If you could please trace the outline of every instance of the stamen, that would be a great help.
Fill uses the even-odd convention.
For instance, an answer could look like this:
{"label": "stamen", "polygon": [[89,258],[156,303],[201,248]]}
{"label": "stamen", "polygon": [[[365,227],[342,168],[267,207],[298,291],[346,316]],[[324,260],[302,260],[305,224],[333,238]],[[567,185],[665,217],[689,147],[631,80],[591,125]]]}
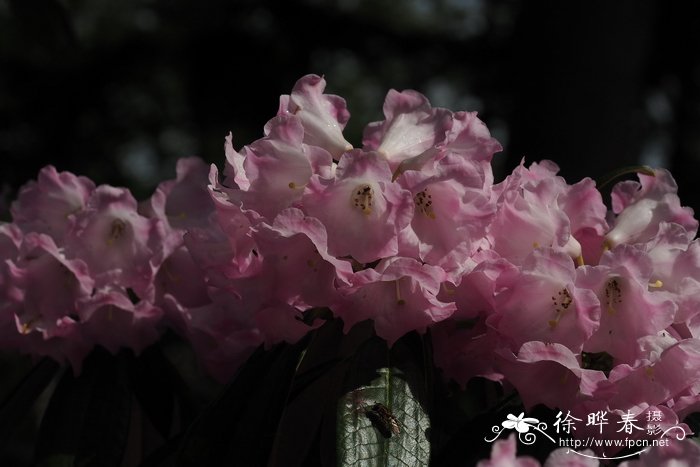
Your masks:
{"label": "stamen", "polygon": [[373,200],[373,190],[371,186],[367,184],[363,184],[358,186],[352,193],[351,198],[351,202],[353,206],[363,212],[363,214],[368,215],[372,214]]}
{"label": "stamen", "polygon": [[427,217],[431,219],[435,219],[436,217],[433,207],[432,195],[428,193],[428,188],[427,188],[417,193],[414,197],[414,201],[417,210]]}
{"label": "stamen", "polygon": [[20,325],[21,326],[20,333],[24,335],[28,334],[34,329],[32,329],[35,324],[41,319],[41,316],[37,316]]}
{"label": "stamen", "polygon": [[552,330],[556,328],[561,318],[571,305],[573,303],[573,299],[570,293],[567,288],[562,288],[557,294],[557,296],[552,296],[551,299],[553,304],[555,315],[554,319],[549,320],[548,324]]}
{"label": "stamen", "polygon": [[406,301],[401,298],[400,286],[400,282],[399,284],[400,279],[395,280],[395,287],[397,300],[397,304],[400,305],[405,305]]}
{"label": "stamen", "polygon": [[114,219],[111,224],[110,229],[109,236],[107,240],[107,245],[110,246],[123,235],[126,230],[126,223],[120,219]]}
{"label": "stamen", "polygon": [[577,265],[580,266],[584,266],[585,264],[584,259],[582,255],[579,255],[576,259]]}
{"label": "stamen", "polygon": [[305,187],[306,185],[307,184],[303,184],[299,185],[294,182],[289,182],[288,185],[289,188],[293,190],[296,189],[301,189]]}
{"label": "stamen", "polygon": [[659,288],[663,287],[664,284],[663,283],[661,280],[657,280],[652,283],[649,283],[649,287],[654,288]]}
{"label": "stamen", "polygon": [[452,295],[457,292],[455,287],[451,287],[447,282],[443,282],[441,285],[441,286],[445,293],[449,295]]}
{"label": "stamen", "polygon": [[611,315],[615,314],[616,310],[615,306],[621,302],[621,289],[617,278],[611,278],[606,284],[605,292],[607,308],[607,312]]}

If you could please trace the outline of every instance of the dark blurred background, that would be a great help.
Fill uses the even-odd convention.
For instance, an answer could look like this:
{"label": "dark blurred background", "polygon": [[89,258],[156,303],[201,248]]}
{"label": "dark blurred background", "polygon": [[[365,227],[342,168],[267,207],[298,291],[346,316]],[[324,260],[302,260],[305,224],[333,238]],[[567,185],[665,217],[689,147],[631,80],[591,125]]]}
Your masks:
{"label": "dark blurred background", "polygon": [[548,158],[557,162],[570,183],[586,176],[598,177],[620,166],[641,163],[671,168],[679,183],[684,204],[700,208],[700,190],[694,190],[700,162],[700,16],[696,2],[640,1],[557,2],[505,0],[237,0],[0,0],[0,211],[6,220],[8,204],[20,186],[49,163],[104,183],[129,186],[139,199],[148,196],[160,180],[173,176],[176,158],[193,155],[221,164],[224,135],[233,130],[236,148],[261,137],[263,124],[275,114],[279,95],[290,91],[297,78],[308,73],[324,74],[330,91],[346,98],[352,115],[346,138],[359,146],[364,124],[381,118],[381,106],[387,89],[416,89],[426,94],[434,105],[457,110],[477,110],[506,150],[494,160],[499,180],[524,157],[529,161]]}

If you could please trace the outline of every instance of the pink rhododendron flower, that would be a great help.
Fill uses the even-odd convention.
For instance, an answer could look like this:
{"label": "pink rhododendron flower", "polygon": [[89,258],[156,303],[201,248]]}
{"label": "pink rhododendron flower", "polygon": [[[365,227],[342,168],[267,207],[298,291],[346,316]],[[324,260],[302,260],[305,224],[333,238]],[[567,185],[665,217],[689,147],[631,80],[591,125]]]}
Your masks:
{"label": "pink rhododendron flower", "polygon": [[182,246],[172,253],[168,257],[161,265],[154,281],[156,289],[156,302],[160,303],[165,295],[169,295],[184,306],[189,307],[197,307],[207,304],[209,300],[204,272],[195,262],[187,247]]}
{"label": "pink rhododendron flower", "polygon": [[187,337],[207,371],[216,379],[222,382],[228,381],[235,373],[237,369],[263,341],[260,331],[254,326],[252,314],[240,306],[239,300],[232,294],[221,291],[212,294],[212,302],[205,306],[182,310],[183,325]]}
{"label": "pink rhododendron flower", "polygon": [[489,460],[483,460],[478,463],[476,467],[539,467],[540,463],[536,460],[528,456],[524,456],[516,457],[516,439],[515,434],[511,434],[506,440],[499,440],[494,442],[491,452],[491,456]]}
{"label": "pink rhododendron flower", "polygon": [[583,229],[591,229],[597,234],[602,235],[609,229],[606,221],[607,209],[602,199],[602,196],[595,186],[595,182],[589,178],[585,178],[577,183],[566,187],[564,191],[557,199],[558,204],[565,213],[569,219],[571,231],[575,238]]}
{"label": "pink rhododendron flower", "polygon": [[395,255],[398,251],[398,232],[407,226],[413,214],[413,200],[410,193],[391,181],[392,176],[388,164],[374,153],[363,152],[356,150],[343,155],[338,165],[335,178],[329,181],[314,175],[311,180],[302,200],[305,211],[310,215],[319,219],[325,226],[328,233],[328,252],[336,257],[351,256],[361,263],[368,263],[378,259]]}
{"label": "pink rhododendron flower", "polygon": [[596,293],[601,304],[600,326],[584,345],[584,350],[588,352],[606,352],[622,362],[633,362],[636,357],[637,339],[660,332],[672,323],[676,309],[674,303],[648,290],[652,281],[652,264],[650,258],[642,251],[626,245],[622,245],[603,255],[599,266],[586,268],[581,271],[581,284]]}
{"label": "pink rhododendron flower", "polygon": [[475,252],[478,241],[484,237],[487,227],[495,214],[495,204],[490,193],[490,187],[479,165],[453,156],[447,156],[440,163],[432,174],[413,171],[405,172],[399,179],[399,183],[411,192],[415,204],[413,217],[410,226],[402,231],[400,237],[402,255],[411,256],[431,264],[439,265],[451,271],[459,271],[467,258]]}
{"label": "pink rhododendron flower", "polygon": [[679,224],[687,230],[690,239],[695,236],[698,226],[698,221],[694,219],[692,209],[685,207],[681,207],[677,192],[677,185],[667,170],[656,169],[653,176],[639,173],[640,183],[628,181],[619,183],[614,187],[612,196],[613,202],[613,211],[618,215],[611,230],[606,234],[605,240],[611,247],[623,243],[642,243],[651,240],[657,233],[662,222],[671,222]]}
{"label": "pink rhododendron flower", "polygon": [[516,357],[511,351],[501,350],[497,351],[498,357],[497,367],[503,374],[517,389],[526,409],[530,409],[535,405],[540,403],[552,408],[566,409],[584,398],[590,396],[599,382],[606,379],[602,371],[582,369],[574,353],[566,347],[558,343],[550,344],[534,341],[523,344]]}
{"label": "pink rhododendron flower", "polygon": [[149,219],[138,214],[136,201],[127,190],[103,185],[97,188],[92,195],[85,209],[76,216],[76,223],[66,237],[66,247],[69,257],[80,257],[88,266],[91,274],[96,280],[97,287],[110,283],[126,288],[132,288],[141,298],[152,297],[152,282],[156,267],[154,259],[163,257],[159,252],[163,247],[165,234],[162,222],[157,219]]}
{"label": "pink rhododendron flower", "polygon": [[57,326],[65,318],[75,321],[80,321],[78,301],[89,296],[92,292],[94,283],[84,262],[78,259],[67,259],[49,236],[44,234],[29,233],[23,239],[16,263],[9,263],[8,271],[10,275],[8,281],[19,293],[10,295],[20,308],[16,313],[19,332],[23,334],[38,331],[46,339],[53,337]]}
{"label": "pink rhododendron flower", "polygon": [[394,258],[382,262],[374,269],[366,269],[355,274],[351,281],[351,286],[343,290],[346,297],[333,307],[334,312],[344,320],[346,330],[358,322],[370,318],[374,320],[376,332],[391,345],[403,335],[413,330],[424,331],[427,327],[451,316],[455,308],[454,304],[441,302],[436,297],[441,283],[446,278],[443,270],[435,266],[424,265],[415,260],[406,258]]}
{"label": "pink rhododendron flower", "polygon": [[306,216],[299,209],[289,208],[276,217],[272,226],[261,224],[254,233],[254,237],[260,248],[260,254],[264,257],[259,280],[268,284],[272,295],[287,303],[304,309],[315,306],[326,306],[336,299],[338,285],[347,284],[353,272],[351,264],[347,261],[338,259],[328,253],[327,236],[324,226],[318,219]]}
{"label": "pink rhododendron flower", "polygon": [[24,232],[35,232],[49,234],[56,242],[61,242],[66,232],[70,227],[73,216],[84,209],[95,187],[94,183],[85,177],[76,176],[69,172],[59,172],[52,166],[47,166],[40,171],[37,181],[30,181],[22,187],[15,202],[11,206],[12,219]]}
{"label": "pink rhododendron flower", "polygon": [[494,153],[502,151],[502,147],[498,141],[492,137],[486,125],[477,116],[477,112],[469,112],[459,111],[452,114],[452,124],[450,129],[447,134],[444,147],[447,149],[448,153],[457,155],[473,161],[485,162],[490,170],[490,163]]}
{"label": "pink rhododendron flower", "polygon": [[[233,148],[233,136],[230,132],[226,137],[224,147],[225,156],[224,175],[225,177],[224,184],[229,187],[243,190],[247,190],[250,186],[250,182],[247,177],[243,166],[245,158],[245,156]],[[215,168],[216,166],[211,167]]]}
{"label": "pink rhododendron flower", "polygon": [[278,115],[292,114],[300,118],[304,132],[303,143],[325,149],[338,160],[343,152],[349,151],[353,146],[343,138],[342,131],[350,116],[347,110],[345,100],[338,96],[323,94],[326,84],[324,79],[316,75],[307,75],[298,80],[293,89],[291,95],[281,95]]}
{"label": "pink rhododendron flower", "polygon": [[246,190],[236,191],[234,200],[241,202],[244,208],[253,210],[271,220],[281,210],[294,204],[299,201],[312,174],[317,173],[328,174],[332,160],[330,153],[320,148],[303,144],[304,130],[300,120],[294,116],[280,116],[268,122],[268,135],[244,149],[243,167],[249,186]]}
{"label": "pink rhododendron flower", "polygon": [[392,171],[396,170],[402,162],[418,157],[444,141],[448,132],[452,125],[452,113],[446,109],[432,108],[426,97],[414,91],[406,91],[400,92],[391,89],[386,97],[383,108],[386,121],[370,123],[366,128],[363,137],[363,145],[366,150],[375,151],[389,162]]}
{"label": "pink rhododendron flower", "polygon": [[[92,346],[80,331],[78,299],[89,296],[92,290],[93,280],[87,275],[87,267],[81,260],[68,260],[47,234],[30,233],[21,238],[21,243],[4,252],[8,255],[0,266],[0,347],[34,355],[49,356],[60,362],[68,360],[76,370],[80,369],[82,360]],[[14,228],[3,229],[16,233]]]}
{"label": "pink rhododendron flower", "polygon": [[497,256],[493,251],[488,250],[472,258],[478,257],[479,261],[472,270],[462,275],[458,286],[453,291],[448,286],[444,286],[440,298],[445,301],[454,301],[457,307],[454,318],[458,320],[469,319],[479,317],[485,318],[496,312],[497,302],[502,303],[508,300],[507,296],[513,293],[514,287],[520,273],[518,268],[506,260]]}
{"label": "pink rhododendron flower", "polygon": [[545,165],[532,165],[530,169],[525,169],[522,164],[504,181],[493,187],[498,197],[498,205],[495,218],[489,229],[488,237],[493,247],[500,255],[517,264],[521,263],[533,249],[541,247],[551,247],[565,252],[574,259],[581,255],[581,246],[571,234],[569,216],[558,206],[558,198],[564,193],[565,183],[560,177],[556,177],[557,167],[550,163]]}
{"label": "pink rhododendron flower", "polygon": [[[664,169],[614,186],[610,213],[591,178],[568,184],[554,162],[522,163],[504,180],[495,184],[490,160],[501,147],[475,112],[455,112],[431,106],[426,97],[412,90],[388,92],[383,107],[384,119],[366,126],[361,149],[354,149],[342,133],[350,115],[343,98],[325,93],[325,79],[307,74],[280,101],[278,112],[264,127],[264,137],[235,149],[231,133],[225,138],[222,174],[195,157],[179,160],[175,179],[163,182],[140,208],[128,190],[102,185],[49,166],[21,190],[12,208],[13,224],[0,224],[0,347],[69,361],[76,369],[93,346],[141,351],[169,326],[190,342],[203,366],[218,380],[226,382],[257,347],[298,341],[322,323],[307,324],[301,317],[309,308],[329,309],[349,327],[372,319],[376,334],[392,345],[406,333],[430,330],[435,363],[446,376],[465,386],[472,377],[484,377],[516,389],[527,410],[539,403],[583,417],[592,411],[609,411],[614,422],[650,409],[663,414],[662,427],[672,427],[700,406],[700,243],[693,240],[699,226],[690,209],[682,207],[672,176]],[[479,465],[539,465],[533,459],[516,457],[515,437],[494,444],[491,459]],[[544,465],[596,465],[595,461],[557,449]],[[573,436],[596,433],[588,426]]]}
{"label": "pink rhododendron flower", "polygon": [[576,353],[580,352],[584,344],[598,328],[600,317],[600,303],[594,292],[581,286],[570,257],[564,253],[542,248],[532,252],[524,262],[519,276],[513,280],[512,292],[497,305],[497,313],[489,318],[488,323],[511,342],[511,348],[517,351],[523,343],[531,340],[563,344]]}
{"label": "pink rhododendron flower", "polygon": [[686,339],[664,350],[658,358],[646,364],[633,368],[626,365],[621,365],[614,367],[607,379],[615,385],[616,395],[610,399],[610,404],[616,406],[648,404],[653,405],[661,404],[679,395],[684,391],[700,381],[700,377],[696,371],[700,366],[700,339]]}
{"label": "pink rhododendron flower", "polygon": [[672,301],[678,307],[673,321],[680,326],[687,326],[692,319],[700,313],[700,243],[696,240],[689,244],[687,240],[687,233],[684,228],[677,224],[663,223],[659,228],[659,232],[656,237],[645,245],[645,249],[651,258],[653,266],[652,278],[653,282],[651,290],[660,296]]}
{"label": "pink rhododendron flower", "polygon": [[578,454],[570,448],[558,448],[551,452],[542,467],[596,467],[600,465],[599,460],[593,458],[594,454],[592,450],[584,450],[579,454]]}
{"label": "pink rhododendron flower", "polygon": [[148,345],[156,341],[160,334],[158,325],[163,313],[161,309],[142,299],[134,305],[125,291],[116,289],[104,288],[88,299],[81,300],[80,312],[82,332],[92,341],[104,347],[114,354],[122,347],[133,349],[137,354]]}
{"label": "pink rhododendron flower", "polygon": [[171,228],[185,232],[189,227],[199,227],[208,224],[210,215],[214,212],[214,206],[207,189],[207,184],[210,167],[200,159],[195,157],[178,159],[176,170],[176,179],[161,182],[148,203],[143,205],[145,209],[144,215],[159,218]]}
{"label": "pink rhododendron flower", "polygon": [[[230,193],[235,190],[224,186],[218,181],[218,171],[216,166],[212,165],[209,176],[209,183],[208,188],[215,207],[216,215],[208,227],[199,229],[190,229],[185,238],[187,242],[187,236],[192,236],[196,233],[201,238],[207,238],[215,242],[220,242],[223,249],[231,258],[230,264],[236,268],[241,275],[256,262],[257,258],[254,253],[257,247],[252,237],[252,226],[264,220],[257,212],[245,209],[231,200]],[[207,255],[214,257],[221,256],[213,249]],[[189,245],[190,251],[193,245]]]}
{"label": "pink rhododendron flower", "polygon": [[0,258],[5,259],[11,259],[16,256],[23,237],[21,229],[17,225],[8,223],[0,223]]}

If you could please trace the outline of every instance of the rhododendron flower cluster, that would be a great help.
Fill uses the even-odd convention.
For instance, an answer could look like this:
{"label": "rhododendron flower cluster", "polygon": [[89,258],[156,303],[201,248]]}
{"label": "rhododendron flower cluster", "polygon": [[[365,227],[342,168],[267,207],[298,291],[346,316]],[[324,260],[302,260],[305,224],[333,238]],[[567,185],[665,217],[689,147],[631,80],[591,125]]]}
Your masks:
{"label": "rhododendron flower cluster", "polygon": [[527,410],[540,403],[584,419],[586,414],[602,410],[617,416],[653,409],[664,413],[662,427],[675,425],[700,405],[700,245],[694,240],[698,226],[691,209],[682,207],[672,175],[664,169],[644,170],[637,181],[623,181],[614,186],[610,211],[590,178],[569,185],[553,162],[522,163],[504,180],[495,184],[490,160],[502,148],[475,113],[433,108],[423,94],[390,90],[383,105],[384,120],[368,124],[358,148],[346,140],[342,132],[350,116],[343,98],[325,93],[325,79],[311,74],[298,80],[290,95],[281,96],[278,112],[264,127],[264,137],[237,149],[231,134],[226,139],[223,171],[193,158],[179,161],[176,179],[162,183],[151,198],[139,206],[127,190],[106,186],[48,167],[22,190],[12,208],[13,222],[0,228],[2,346],[71,360],[75,366],[92,346],[144,348],[167,325],[186,337],[211,373],[225,381],[258,345],[297,341],[319,324],[303,317],[303,312],[324,307],[343,320],[346,331],[359,321],[372,320],[376,333],[391,345],[410,331],[431,332],[436,362],[446,376],[462,384],[482,376],[517,390]]}
{"label": "rhododendron flower cluster", "polygon": [[140,349],[154,341],[160,335],[156,326],[164,313],[155,303],[154,277],[163,259],[166,246],[165,230],[159,221],[145,217],[137,212],[137,203],[128,190],[104,185],[96,187],[90,180],[48,166],[41,171],[38,180],[23,187],[11,209],[14,222],[0,226],[0,253],[2,260],[0,275],[0,345],[34,354],[51,356],[60,361],[66,359],[79,368],[83,358],[94,345],[99,344],[114,352],[122,346]]}

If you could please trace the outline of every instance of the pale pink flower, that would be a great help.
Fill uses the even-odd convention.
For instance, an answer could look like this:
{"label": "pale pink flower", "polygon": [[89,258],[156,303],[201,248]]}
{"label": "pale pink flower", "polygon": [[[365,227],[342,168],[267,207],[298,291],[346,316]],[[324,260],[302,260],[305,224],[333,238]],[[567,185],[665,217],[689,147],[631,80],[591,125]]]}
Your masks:
{"label": "pale pink flower", "polygon": [[398,233],[411,221],[414,203],[410,192],[391,182],[391,172],[387,163],[375,153],[371,153],[354,150],[342,156],[338,165],[335,178],[329,181],[316,176],[312,177],[302,200],[304,211],[317,218],[325,225],[328,235],[328,249],[330,254],[337,257],[350,256],[363,263],[368,263],[378,259],[395,255],[398,251]]}
{"label": "pale pink flower", "polygon": [[226,137],[224,147],[225,154],[224,177],[224,183],[227,187],[244,190],[248,190],[250,183],[245,172],[244,165],[245,156],[233,148],[233,136],[230,132]]}
{"label": "pale pink flower", "polygon": [[627,245],[621,245],[603,255],[599,266],[582,268],[580,275],[581,285],[597,294],[601,305],[600,326],[585,344],[583,350],[590,352],[606,352],[621,362],[633,363],[637,357],[637,340],[645,336],[654,335],[668,327],[673,322],[676,307],[672,301],[650,291],[652,263],[648,255],[642,251]]}
{"label": "pale pink flower", "polygon": [[478,262],[472,270],[461,276],[459,285],[452,291],[446,284],[440,297],[444,301],[455,301],[457,309],[453,318],[458,320],[463,319],[470,320],[479,316],[486,317],[496,312],[497,303],[505,303],[513,292],[520,274],[520,269],[504,259],[497,256],[494,252],[487,250],[474,257]]}
{"label": "pale pink flower", "polygon": [[645,404],[658,405],[678,396],[691,387],[700,383],[700,375],[697,370],[700,366],[700,339],[685,339],[666,349],[656,359],[633,369],[627,365],[619,365],[612,369],[608,377],[609,381],[614,384],[616,393],[609,401],[612,406],[621,407]]}
{"label": "pale pink flower", "polygon": [[502,147],[498,141],[492,137],[486,125],[477,116],[477,112],[469,112],[459,111],[452,114],[452,124],[450,129],[447,134],[444,146],[448,153],[458,155],[472,161],[479,161],[490,164],[492,158],[494,153],[502,151]]}
{"label": "pale pink flower", "polygon": [[80,304],[81,332],[92,342],[105,348],[114,354],[121,348],[129,348],[138,353],[160,337],[160,330],[158,326],[163,314],[162,310],[146,300],[140,300],[134,305],[125,291],[115,288],[107,287],[96,292],[93,296],[83,299]]}
{"label": "pale pink flower", "polygon": [[552,408],[565,409],[572,406],[577,402],[591,396],[600,381],[606,380],[602,371],[582,369],[575,355],[569,348],[557,343],[550,344],[534,341],[523,344],[517,355],[505,349],[497,350],[497,367],[517,390],[527,410],[540,403]]}
{"label": "pale pink flower", "polygon": [[574,259],[581,255],[581,247],[577,240],[571,235],[570,222],[566,212],[558,205],[559,197],[566,192],[566,183],[555,175],[558,168],[552,163],[532,164],[528,170],[522,164],[501,183],[494,186],[494,191],[498,198],[498,205],[495,218],[489,227],[488,237],[494,249],[502,256],[515,264],[520,264],[535,248],[548,247],[563,251]]}
{"label": "pale pink flower", "polygon": [[43,168],[39,173],[37,181],[30,181],[21,188],[16,201],[12,202],[11,211],[14,222],[25,232],[35,232],[48,234],[57,242],[62,242],[63,237],[70,227],[73,220],[73,216],[84,209],[95,187],[94,183],[86,177],[77,176],[69,172],[58,172],[55,167],[50,165]]}
{"label": "pale pink flower", "polygon": [[351,279],[351,286],[341,289],[345,297],[332,307],[333,311],[343,319],[346,331],[355,324],[366,319],[373,319],[377,335],[385,339],[391,345],[403,335],[413,330],[424,332],[427,327],[450,317],[455,309],[454,304],[441,302],[436,296],[442,283],[445,279],[445,273],[441,268],[420,263],[414,259],[396,257],[383,261],[374,269],[365,269],[355,274]]}
{"label": "pale pink flower", "polygon": [[542,248],[535,250],[525,259],[520,274],[513,282],[510,293],[497,303],[497,313],[488,318],[487,323],[497,329],[499,333],[510,341],[512,349],[516,350],[527,341],[557,342],[564,345],[576,353],[580,352],[584,344],[598,328],[600,317],[600,303],[595,293],[583,286],[577,278],[577,272],[570,257],[564,253]]}
{"label": "pale pink flower", "polygon": [[49,236],[44,234],[30,233],[23,238],[16,262],[7,262],[7,271],[8,275],[5,279],[12,291],[8,290],[8,299],[16,303],[19,307],[16,311],[18,330],[22,335],[37,332],[45,339],[49,339],[63,332],[57,329],[66,317],[71,321],[80,321],[78,301],[90,296],[93,290],[94,282],[85,263],[80,259],[68,259]]}
{"label": "pale pink flower", "polygon": [[176,178],[160,183],[151,198],[140,206],[140,210],[143,215],[160,219],[170,228],[180,232],[180,237],[187,228],[204,226],[208,224],[209,218],[214,211],[214,206],[207,189],[207,184],[210,168],[204,161],[196,157],[178,159],[176,169]]}
{"label": "pale pink flower", "polygon": [[247,309],[241,306],[240,300],[233,294],[220,289],[212,295],[212,300],[210,304],[195,308],[182,309],[183,326],[186,330],[186,337],[192,345],[196,354],[209,374],[222,383],[229,381],[239,367],[263,341],[260,331],[255,326],[252,313]]}
{"label": "pale pink flower", "polygon": [[516,457],[516,439],[515,434],[511,434],[506,440],[499,440],[494,443],[491,452],[491,456],[489,460],[483,460],[478,463],[476,467],[539,467],[540,463],[532,457],[526,456]]}
{"label": "pale pink flower", "polygon": [[475,252],[479,241],[484,238],[488,226],[495,214],[495,206],[490,191],[490,184],[479,164],[464,159],[454,155],[447,155],[436,167],[434,173],[411,171],[405,172],[397,181],[412,193],[414,204],[414,213],[410,226],[400,232],[401,254],[405,256],[411,256],[431,264],[442,266],[446,270],[460,272],[467,258]]}
{"label": "pale pink flower", "polygon": [[242,164],[249,187],[245,190],[232,190],[227,192],[234,203],[241,204],[244,209],[255,211],[270,220],[283,209],[293,205],[299,201],[310,178],[315,173],[328,174],[332,160],[330,154],[322,148],[303,144],[304,130],[300,119],[292,115],[276,117],[267,124],[268,134],[263,138],[254,142],[243,150],[244,159]]}
{"label": "pale pink flower", "polygon": [[698,221],[694,219],[692,209],[680,206],[680,201],[677,195],[677,184],[669,172],[663,169],[656,169],[653,176],[639,173],[640,183],[629,181],[619,183],[614,187],[612,192],[613,210],[618,215],[614,222],[613,227],[605,236],[605,240],[610,247],[623,243],[643,243],[652,239],[657,233],[662,222],[676,223],[685,228],[688,233],[688,238],[692,239],[696,234],[698,226]]}
{"label": "pale pink flower", "polygon": [[399,92],[391,89],[386,97],[383,108],[385,120],[371,123],[366,127],[363,137],[363,145],[366,150],[375,151],[389,162],[392,171],[396,171],[400,164],[413,158],[419,157],[444,141],[452,125],[452,113],[446,109],[432,108],[427,98],[421,94],[410,90]]}
{"label": "pale pink flower", "polygon": [[303,143],[325,149],[337,160],[343,153],[352,149],[352,145],[344,139],[342,132],[350,116],[344,99],[335,95],[323,94],[326,84],[324,79],[316,75],[306,75],[297,81],[290,95],[281,95],[278,115],[294,115],[300,119],[303,126],[304,134]]}
{"label": "pale pink flower", "polygon": [[655,238],[649,242],[644,247],[652,261],[653,271],[651,278],[651,290],[661,296],[674,302],[677,307],[674,322],[686,327],[694,317],[700,313],[700,243],[696,240],[689,244],[686,230],[678,224],[672,223],[662,223],[659,227],[659,231]]}
{"label": "pale pink flower", "polygon": [[551,452],[544,463],[543,467],[598,467],[600,464],[598,459],[593,458],[594,452],[588,449],[581,451],[579,455],[571,448],[562,447]]}
{"label": "pale pink flower", "polygon": [[104,185],[95,189],[85,209],[76,215],[76,223],[66,237],[66,255],[71,258],[79,258],[87,264],[98,288],[108,284],[126,288],[132,288],[140,298],[152,297],[153,291],[152,283],[156,267],[163,258],[165,230],[161,220],[157,219],[149,219],[138,214],[136,201],[128,190]]}
{"label": "pale pink flower", "polygon": [[209,303],[204,271],[197,265],[186,247],[181,246],[169,255],[161,265],[154,280],[154,284],[156,288],[156,303],[161,304],[165,294],[170,296],[186,307],[198,307]]}
{"label": "pale pink flower", "polygon": [[347,261],[338,259],[328,253],[327,236],[324,226],[318,219],[304,215],[302,211],[290,207],[279,214],[272,225],[262,224],[257,227],[253,235],[263,259],[258,279],[269,286],[268,297],[273,297],[289,305],[293,305],[303,309],[315,306],[327,306],[336,299],[337,287],[347,283],[353,272],[351,264]]}

